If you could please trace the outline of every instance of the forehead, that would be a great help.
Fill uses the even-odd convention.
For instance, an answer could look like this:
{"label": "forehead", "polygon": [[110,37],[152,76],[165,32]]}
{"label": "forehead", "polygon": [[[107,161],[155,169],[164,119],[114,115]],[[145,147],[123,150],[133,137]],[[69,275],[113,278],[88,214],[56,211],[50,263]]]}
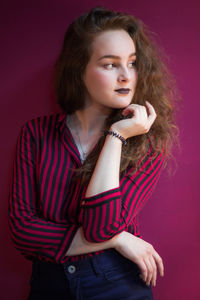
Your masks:
{"label": "forehead", "polygon": [[136,50],[134,42],[127,32],[124,30],[107,30],[97,35],[93,41],[92,46],[92,57],[102,56],[108,54],[110,54],[123,57],[124,56],[129,56],[131,52],[136,52]]}

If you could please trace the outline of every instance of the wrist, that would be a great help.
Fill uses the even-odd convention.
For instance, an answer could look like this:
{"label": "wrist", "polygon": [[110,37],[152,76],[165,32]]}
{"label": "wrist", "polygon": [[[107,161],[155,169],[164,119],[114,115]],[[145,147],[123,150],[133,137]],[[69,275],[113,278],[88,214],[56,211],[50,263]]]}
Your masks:
{"label": "wrist", "polygon": [[114,131],[121,135],[124,139],[127,139],[128,137],[128,135],[127,137],[125,133],[120,131],[117,127],[116,128],[114,124],[110,126],[110,130]]}
{"label": "wrist", "polygon": [[115,132],[121,135],[122,135],[120,131],[116,128],[115,127],[114,125],[111,125],[109,129],[110,130]]}
{"label": "wrist", "polygon": [[123,230],[122,232],[116,235],[110,240],[111,242],[111,243],[112,248],[116,248],[115,249],[119,246],[121,237],[122,233],[123,235]]}
{"label": "wrist", "polygon": [[122,144],[125,145],[127,144],[126,138],[123,134],[122,135],[118,129],[114,129],[116,128],[112,125],[109,130],[107,130],[105,131],[105,135],[109,134],[110,135],[116,137],[117,137],[117,139],[121,140]]}

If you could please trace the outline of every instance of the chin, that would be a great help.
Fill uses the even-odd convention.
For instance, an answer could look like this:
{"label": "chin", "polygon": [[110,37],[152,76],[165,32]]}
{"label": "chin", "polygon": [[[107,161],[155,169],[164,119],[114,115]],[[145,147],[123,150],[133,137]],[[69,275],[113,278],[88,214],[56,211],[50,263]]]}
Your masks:
{"label": "chin", "polygon": [[116,108],[124,108],[131,104],[131,101],[132,99],[124,101],[123,100],[119,103],[120,102],[116,103],[116,106],[115,104]]}
{"label": "chin", "polygon": [[[111,108],[116,109],[122,109],[126,107],[131,104],[132,99],[132,95],[131,97],[129,96],[129,97],[125,98],[127,97],[122,97],[120,98],[116,97],[111,99],[111,98],[106,101],[107,102],[105,102],[101,104],[107,107],[113,109]],[[106,98],[107,97],[103,98],[106,99]]]}

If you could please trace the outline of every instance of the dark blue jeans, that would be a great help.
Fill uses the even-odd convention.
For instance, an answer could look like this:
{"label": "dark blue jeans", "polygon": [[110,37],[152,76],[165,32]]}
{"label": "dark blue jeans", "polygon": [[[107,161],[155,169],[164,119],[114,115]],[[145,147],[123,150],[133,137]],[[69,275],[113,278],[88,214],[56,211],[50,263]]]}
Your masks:
{"label": "dark blue jeans", "polygon": [[38,261],[33,262],[32,273],[30,284],[30,292],[28,300],[62,300],[66,299],[73,300],[138,300],[152,300],[153,296],[151,286],[147,286],[144,281],[139,277],[140,269],[136,264],[125,258],[113,249],[109,249],[100,254],[78,262],[68,262],[62,265]]}

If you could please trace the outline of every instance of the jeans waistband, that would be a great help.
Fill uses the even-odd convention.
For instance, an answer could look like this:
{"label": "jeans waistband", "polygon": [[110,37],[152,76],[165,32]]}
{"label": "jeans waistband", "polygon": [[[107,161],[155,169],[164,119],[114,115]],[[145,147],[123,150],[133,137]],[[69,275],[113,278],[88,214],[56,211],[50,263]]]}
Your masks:
{"label": "jeans waistband", "polygon": [[68,261],[62,264],[59,264],[50,262],[46,262],[38,260],[36,260],[32,263],[36,266],[34,267],[39,267],[48,271],[60,271],[64,269],[67,270],[69,266],[73,265],[76,269],[76,270],[80,270],[82,271],[92,267],[96,274],[100,273],[101,271],[101,266],[106,264],[108,268],[113,266],[116,265],[116,266],[120,263],[124,265],[130,266],[131,268],[135,268],[136,272],[140,268],[133,262],[124,257],[114,249],[110,248],[111,249],[104,250],[104,252],[98,254],[78,261]]}

